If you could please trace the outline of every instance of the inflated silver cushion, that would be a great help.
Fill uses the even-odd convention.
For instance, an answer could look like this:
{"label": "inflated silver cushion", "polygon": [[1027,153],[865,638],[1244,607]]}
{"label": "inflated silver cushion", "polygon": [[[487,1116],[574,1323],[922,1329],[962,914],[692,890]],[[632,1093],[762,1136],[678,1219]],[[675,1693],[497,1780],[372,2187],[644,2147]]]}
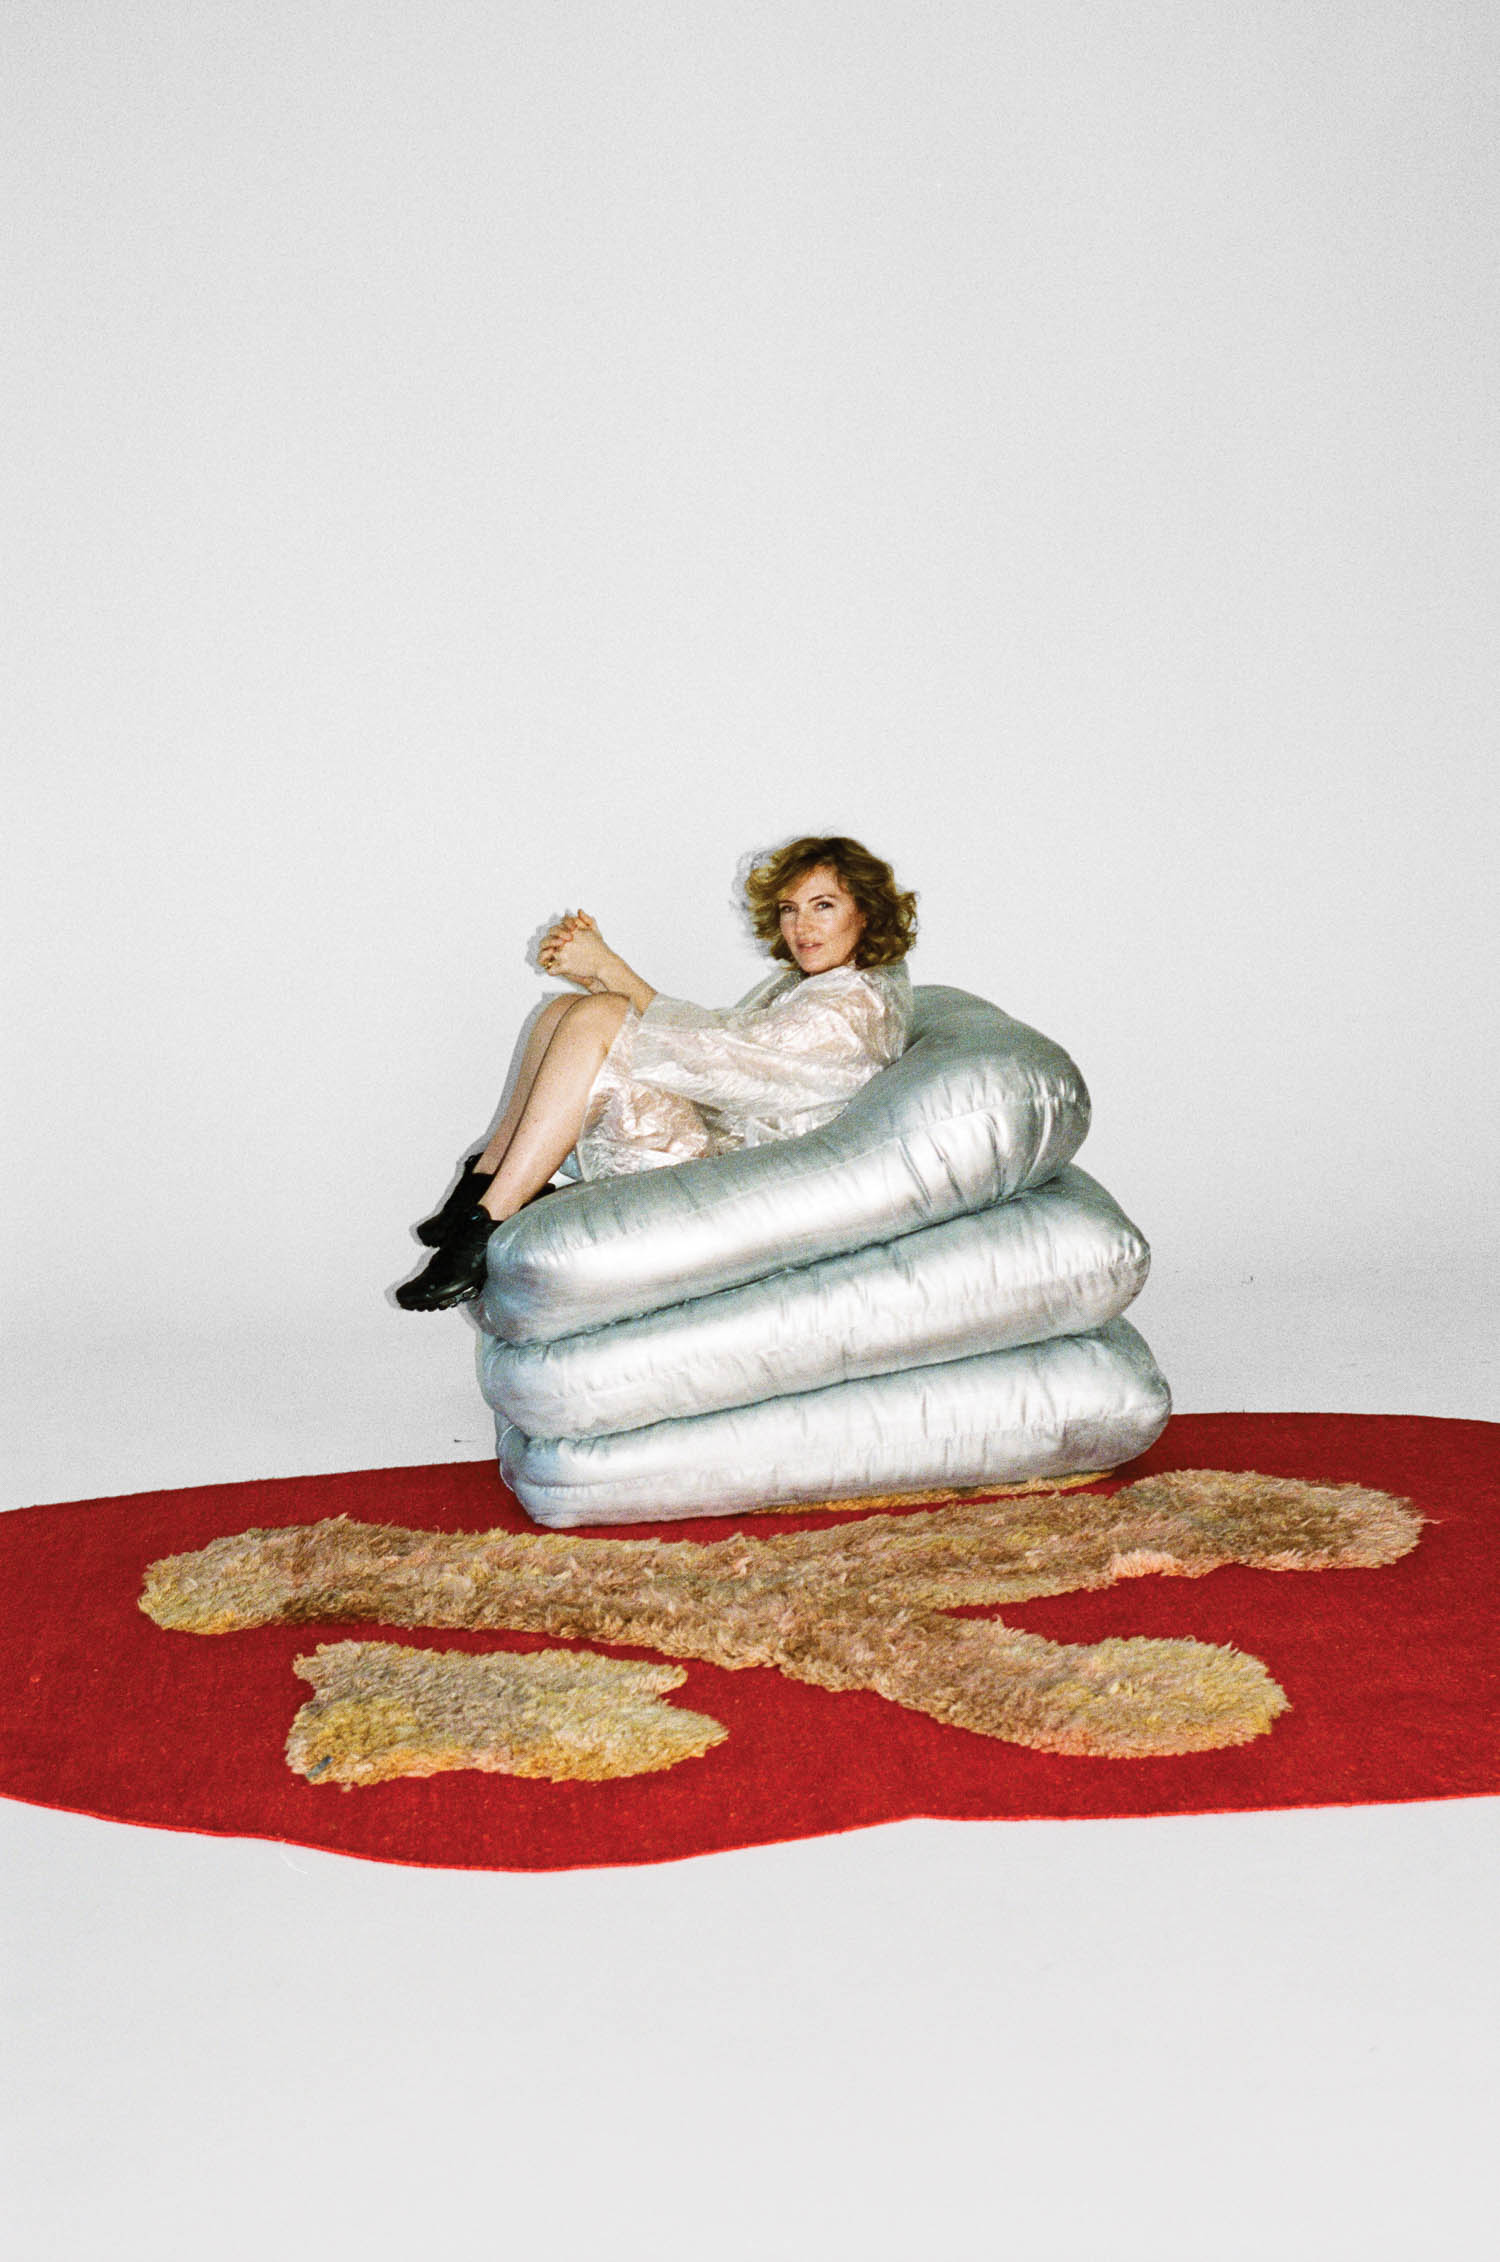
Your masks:
{"label": "inflated silver cushion", "polygon": [[944,1223],[586,1333],[518,1346],[487,1336],[482,1345],[482,1387],[489,1402],[530,1435],[590,1437],[638,1428],[663,1419],[721,1410],[851,1379],[946,1361],[1096,1327],[1127,1308],[1144,1282],[1149,1264],[1148,1244],[1102,1187],[1074,1165],[1043,1186]]}
{"label": "inflated silver cushion", "polygon": [[698,1162],[568,1188],[522,1211],[491,1236],[481,1325],[511,1344],[549,1341],[754,1280],[774,1270],[895,1238],[993,1204],[1049,1179],[1070,1160],[1089,1128],[1089,1100],[1080,1072],[1059,1045],[976,997],[947,987],[917,987],[912,1037],[905,1054],[856,1093],[832,1124],[804,1137]]}
{"label": "inflated silver cushion", "polygon": [[717,1413],[661,1422],[613,1436],[534,1438],[502,1420],[498,1425],[499,1471],[535,1521],[559,1528],[749,1512],[767,1506],[952,1487],[960,1488],[1108,1470],[1144,1451],[1164,1426],[1171,1408],[1167,1387],[1141,1337],[1127,1321],[1117,1318],[1096,1331],[844,1383]]}

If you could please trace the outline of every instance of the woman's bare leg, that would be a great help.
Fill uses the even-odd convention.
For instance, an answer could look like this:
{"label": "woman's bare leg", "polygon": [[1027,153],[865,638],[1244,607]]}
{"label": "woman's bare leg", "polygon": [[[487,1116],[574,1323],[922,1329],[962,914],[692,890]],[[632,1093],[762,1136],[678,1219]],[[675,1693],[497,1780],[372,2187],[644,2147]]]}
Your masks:
{"label": "woman's bare leg", "polygon": [[516,1213],[547,1182],[579,1139],[589,1092],[630,1006],[623,996],[608,993],[564,1001],[533,1073],[515,1124],[480,1205],[497,1224]]}
{"label": "woman's bare leg", "polygon": [[631,1006],[623,995],[608,993],[555,1001],[532,1029],[511,1103],[484,1159],[498,1153],[497,1167],[480,1204],[459,1221],[419,1275],[395,1289],[395,1301],[402,1309],[427,1311],[445,1309],[478,1295],[484,1281],[487,1244],[492,1227],[510,1217],[543,1188],[579,1137],[593,1082]]}
{"label": "woman's bare leg", "polygon": [[563,996],[551,1001],[538,1016],[528,1036],[521,1064],[510,1096],[490,1140],[473,1165],[476,1170],[490,1175],[498,1168],[519,1123],[543,1059],[562,1019],[581,999]]}

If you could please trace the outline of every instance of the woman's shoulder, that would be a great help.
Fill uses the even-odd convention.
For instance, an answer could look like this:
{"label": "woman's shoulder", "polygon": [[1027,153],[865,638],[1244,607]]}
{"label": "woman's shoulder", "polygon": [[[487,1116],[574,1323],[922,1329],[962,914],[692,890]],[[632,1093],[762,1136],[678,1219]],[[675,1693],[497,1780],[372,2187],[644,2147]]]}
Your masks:
{"label": "woman's shoulder", "polygon": [[865,968],[851,962],[822,973],[798,977],[794,968],[789,972],[803,989],[865,986],[881,989],[899,990],[910,986],[909,977],[904,961]]}
{"label": "woman's shoulder", "polygon": [[899,962],[871,967],[846,966],[807,978],[803,986],[811,990],[826,987],[825,995],[872,996],[884,1007],[910,1010],[911,984],[905,962]]}
{"label": "woman's shoulder", "polygon": [[774,970],[737,1001],[731,1010],[737,1013],[759,1010],[775,1005],[792,996],[804,986],[796,968]]}
{"label": "woman's shoulder", "polygon": [[904,961],[870,968],[847,965],[804,977],[794,966],[773,972],[739,1001],[735,1011],[758,1010],[792,1004],[810,1007],[822,1002],[834,1007],[858,1000],[874,1001],[883,1009],[909,1013],[911,1006],[911,984]]}
{"label": "woman's shoulder", "polygon": [[806,978],[800,986],[810,1010],[832,1013],[846,1021],[881,1058],[897,1058],[908,1042],[914,1013],[914,1000],[909,975],[903,962],[865,968],[850,965]]}

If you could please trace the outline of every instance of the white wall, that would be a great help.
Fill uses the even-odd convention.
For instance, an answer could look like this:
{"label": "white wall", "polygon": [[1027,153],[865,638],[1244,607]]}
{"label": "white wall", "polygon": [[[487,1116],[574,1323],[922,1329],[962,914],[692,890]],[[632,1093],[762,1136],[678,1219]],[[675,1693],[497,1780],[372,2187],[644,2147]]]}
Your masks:
{"label": "white wall", "polygon": [[971,985],[1066,1041],[1095,1087],[1090,1163],[1151,1234],[1159,1266],[1140,1313],[1184,1404],[1401,1405],[1409,1357],[1442,1364],[1448,1412],[1494,1412],[1480,1308],[1493,1134],[1491,769],[1482,742],[1494,592],[1492,15],[1470,4],[703,4],[12,3],[6,14],[15,371],[6,419],[13,815],[12,1314],[27,1345],[27,1419],[108,1434],[79,1491],[155,1480],[131,1452],[132,1375],[175,1360],[203,1387],[261,1394],[269,1431],[302,1424],[306,1467],[370,1460],[354,1367],[405,1418],[404,1458],[484,1450],[460,1320],[409,1320],[381,1300],[416,1255],[405,1234],[493,1103],[515,1024],[539,994],[523,946],[544,916],[581,900],[662,987],[719,999],[754,977],[725,897],[744,848],[810,825],[864,834],[923,896],[917,978]]}

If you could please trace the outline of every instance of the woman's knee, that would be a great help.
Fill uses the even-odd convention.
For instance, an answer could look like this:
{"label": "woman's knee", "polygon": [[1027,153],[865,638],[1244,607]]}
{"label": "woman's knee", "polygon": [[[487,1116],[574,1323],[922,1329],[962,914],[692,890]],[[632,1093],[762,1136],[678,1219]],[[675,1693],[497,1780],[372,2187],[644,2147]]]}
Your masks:
{"label": "woman's knee", "polygon": [[574,1001],[569,1016],[570,1023],[611,1038],[618,1030],[629,1010],[629,1002],[621,993],[603,992]]}
{"label": "woman's knee", "polygon": [[558,1035],[570,1044],[583,1044],[602,1054],[608,1052],[629,1010],[629,1001],[619,994],[606,992],[583,997],[571,1005]]}

